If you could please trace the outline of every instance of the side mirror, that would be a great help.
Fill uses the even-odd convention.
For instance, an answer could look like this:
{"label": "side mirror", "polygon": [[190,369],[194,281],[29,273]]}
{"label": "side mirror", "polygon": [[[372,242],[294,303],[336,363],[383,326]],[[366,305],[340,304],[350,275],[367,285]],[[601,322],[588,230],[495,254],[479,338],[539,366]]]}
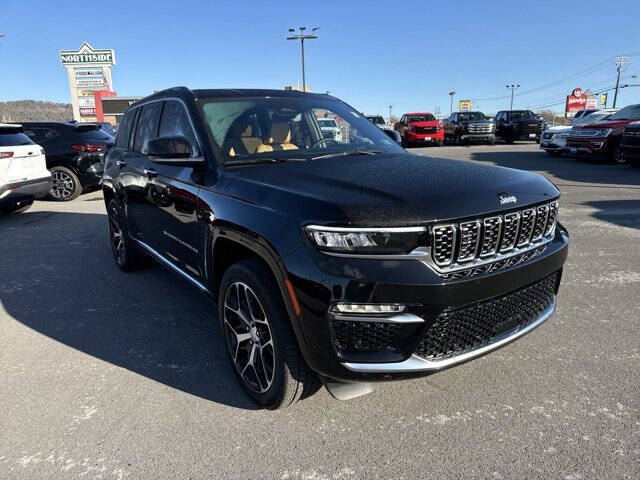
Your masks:
{"label": "side mirror", "polygon": [[193,149],[188,139],[183,136],[165,136],[150,140],[147,145],[147,154],[154,163],[181,166],[195,166],[205,163],[204,157],[192,157],[193,153]]}
{"label": "side mirror", "polygon": [[168,158],[188,158],[192,156],[192,148],[188,140],[182,136],[165,136],[153,139],[148,142],[147,149],[147,155],[151,157]]}
{"label": "side mirror", "polygon": [[400,144],[402,140],[400,135],[397,131],[393,130],[384,130],[384,133],[397,143]]}

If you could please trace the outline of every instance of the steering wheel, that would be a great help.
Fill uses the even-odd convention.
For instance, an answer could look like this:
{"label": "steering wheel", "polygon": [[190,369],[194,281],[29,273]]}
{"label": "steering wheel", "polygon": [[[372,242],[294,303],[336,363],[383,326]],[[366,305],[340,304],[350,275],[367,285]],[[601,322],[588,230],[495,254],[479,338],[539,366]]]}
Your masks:
{"label": "steering wheel", "polygon": [[337,140],[330,138],[322,138],[316,142],[310,147],[311,149],[315,148],[321,144],[324,143],[328,142],[332,142],[337,145],[338,145],[342,142],[338,142]]}

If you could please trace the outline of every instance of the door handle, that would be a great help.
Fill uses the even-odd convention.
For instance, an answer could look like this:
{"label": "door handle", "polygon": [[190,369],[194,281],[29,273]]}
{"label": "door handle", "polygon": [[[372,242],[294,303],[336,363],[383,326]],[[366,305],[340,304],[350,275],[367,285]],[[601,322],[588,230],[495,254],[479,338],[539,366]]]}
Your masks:
{"label": "door handle", "polygon": [[146,169],[146,167],[143,171],[146,176],[147,174],[147,177],[152,178],[157,177],[158,173],[153,169]]}
{"label": "door handle", "polygon": [[126,162],[125,162],[121,160],[116,160],[116,162],[115,162],[117,166],[122,168],[122,167],[126,166]]}

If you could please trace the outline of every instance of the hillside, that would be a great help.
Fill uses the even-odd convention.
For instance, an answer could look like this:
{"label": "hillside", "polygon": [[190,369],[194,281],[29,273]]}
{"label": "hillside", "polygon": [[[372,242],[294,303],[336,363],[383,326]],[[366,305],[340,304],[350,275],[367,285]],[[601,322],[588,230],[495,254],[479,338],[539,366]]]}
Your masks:
{"label": "hillside", "polygon": [[0,122],[15,122],[38,121],[68,121],[73,119],[72,109],[70,104],[31,100],[21,100],[17,101],[0,102]]}

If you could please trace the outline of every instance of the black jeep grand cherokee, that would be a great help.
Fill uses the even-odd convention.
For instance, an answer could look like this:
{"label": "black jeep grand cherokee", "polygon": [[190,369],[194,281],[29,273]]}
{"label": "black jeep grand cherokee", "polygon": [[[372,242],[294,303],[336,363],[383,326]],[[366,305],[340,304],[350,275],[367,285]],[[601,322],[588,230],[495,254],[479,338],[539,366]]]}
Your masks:
{"label": "black jeep grand cherokee", "polygon": [[[232,366],[248,394],[264,407],[283,407],[310,393],[320,379],[336,398],[349,398],[371,391],[372,382],[429,375],[491,351],[532,330],[552,315],[568,247],[568,233],[557,221],[559,191],[540,175],[515,170],[409,154],[351,107],[331,96],[276,90],[193,90],[172,88],[143,99],[130,108],[123,118],[114,148],[108,153],[103,184],[112,250],[118,266],[124,271],[136,267],[149,255],[204,292],[218,304],[218,317]],[[341,141],[323,137],[318,121],[321,117],[334,119],[343,133]]]}

